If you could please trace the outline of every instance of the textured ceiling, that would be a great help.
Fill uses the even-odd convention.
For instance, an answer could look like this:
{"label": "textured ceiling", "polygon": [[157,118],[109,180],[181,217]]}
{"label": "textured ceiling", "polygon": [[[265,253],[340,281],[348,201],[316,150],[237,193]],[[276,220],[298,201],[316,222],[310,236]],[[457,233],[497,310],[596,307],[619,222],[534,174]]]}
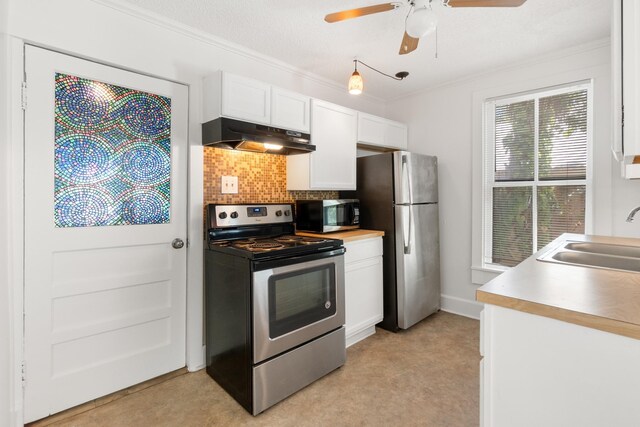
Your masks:
{"label": "textured ceiling", "polygon": [[361,66],[367,93],[386,100],[396,98],[415,91],[435,86],[547,53],[609,37],[611,5],[610,0],[529,0],[519,8],[444,8],[435,0],[432,7],[439,17],[438,32],[438,59],[435,58],[435,34],[422,38],[417,50],[401,57],[398,52],[404,29],[404,20],[409,8],[404,6],[396,10],[331,24],[322,20],[326,14],[346,9],[378,4],[378,0],[124,0],[129,4],[142,8],[280,60],[299,68],[345,85],[353,68],[352,59],[357,58],[389,74],[405,70],[411,73],[405,81],[399,82],[380,76]]}

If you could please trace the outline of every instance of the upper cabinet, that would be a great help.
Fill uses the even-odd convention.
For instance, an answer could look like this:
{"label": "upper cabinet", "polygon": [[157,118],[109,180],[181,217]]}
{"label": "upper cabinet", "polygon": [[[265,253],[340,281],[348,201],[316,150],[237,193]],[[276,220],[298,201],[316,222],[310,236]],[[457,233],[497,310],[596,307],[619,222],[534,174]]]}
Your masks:
{"label": "upper cabinet", "polygon": [[612,148],[614,155],[622,164],[622,176],[627,179],[640,178],[640,3],[636,0],[614,0],[612,35],[613,99],[613,109],[614,119]]}
{"label": "upper cabinet", "polygon": [[285,129],[298,130],[309,134],[310,128],[310,106],[311,98],[297,93],[284,90],[276,87],[272,87],[271,92],[271,125]]}
{"label": "upper cabinet", "polygon": [[311,103],[311,128],[312,142],[316,147],[316,151],[310,154],[287,156],[287,190],[356,190],[356,164],[357,112],[344,107],[319,100],[313,99]]}
{"label": "upper cabinet", "polygon": [[401,123],[380,117],[364,113],[358,112],[358,143],[365,145],[376,147],[393,149],[406,150],[408,145],[407,140],[407,126]]}
{"label": "upper cabinet", "polygon": [[310,97],[284,90],[256,80],[224,72],[219,71],[204,79],[203,123],[222,116],[250,122],[268,125],[308,133],[310,128]]}

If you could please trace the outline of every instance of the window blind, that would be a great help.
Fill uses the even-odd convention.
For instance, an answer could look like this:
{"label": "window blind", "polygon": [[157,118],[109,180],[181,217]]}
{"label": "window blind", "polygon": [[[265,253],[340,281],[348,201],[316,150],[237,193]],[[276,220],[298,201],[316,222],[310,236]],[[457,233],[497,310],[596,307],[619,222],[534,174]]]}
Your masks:
{"label": "window blind", "polygon": [[487,177],[485,196],[485,220],[485,262],[511,267],[516,265],[563,233],[584,233],[585,221],[588,133],[588,87],[585,83],[579,88],[574,87],[563,90],[543,91],[525,96],[519,96],[490,102],[486,125],[494,131],[487,134],[486,165],[493,169]]}
{"label": "window blind", "polygon": [[530,180],[534,180],[534,152],[535,130],[534,100],[495,106],[495,181]]}
{"label": "window blind", "polygon": [[587,94],[586,89],[558,95],[540,98],[539,103],[539,146],[538,150],[539,174],[539,179],[543,180],[572,179],[586,179],[587,138]]}

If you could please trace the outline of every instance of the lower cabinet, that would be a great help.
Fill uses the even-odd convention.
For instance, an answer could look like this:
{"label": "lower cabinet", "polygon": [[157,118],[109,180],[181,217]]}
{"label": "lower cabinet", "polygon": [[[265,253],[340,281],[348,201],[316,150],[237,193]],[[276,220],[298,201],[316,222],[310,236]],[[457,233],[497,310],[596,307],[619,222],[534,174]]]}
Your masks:
{"label": "lower cabinet", "polygon": [[483,357],[480,363],[480,425],[486,427],[538,426],[553,427],[575,426],[586,427],[615,426],[640,426],[640,408],[638,396],[640,385],[640,340],[511,309],[485,304],[481,317],[480,352]]}
{"label": "lower cabinet", "polygon": [[367,239],[345,242],[346,251],[345,258],[345,296],[346,326],[346,343],[347,347],[375,333],[375,325],[383,319],[382,244],[381,236]]}

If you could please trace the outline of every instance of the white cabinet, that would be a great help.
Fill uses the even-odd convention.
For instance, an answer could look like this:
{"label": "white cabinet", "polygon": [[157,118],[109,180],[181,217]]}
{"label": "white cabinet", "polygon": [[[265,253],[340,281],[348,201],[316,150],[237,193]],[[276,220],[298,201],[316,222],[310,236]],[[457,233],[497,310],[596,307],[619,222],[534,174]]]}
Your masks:
{"label": "white cabinet", "polygon": [[612,29],[613,107],[614,120],[612,149],[616,158],[622,165],[622,177],[627,178],[640,178],[640,3],[636,0],[614,0],[613,22]]}
{"label": "white cabinet", "polygon": [[356,111],[320,100],[314,99],[311,102],[311,143],[316,146],[316,151],[310,154],[287,156],[287,190],[356,190],[356,153],[357,115]]}
{"label": "white cabinet", "polygon": [[358,115],[358,143],[365,145],[383,148],[398,149],[403,150],[407,149],[407,126],[401,123],[386,119],[381,117],[359,112]]}
{"label": "white cabinet", "polygon": [[250,122],[274,126],[308,133],[310,128],[310,97],[275,87],[260,81],[224,72],[219,71],[204,79],[203,122],[207,122],[222,116]]}
{"label": "white cabinet", "polygon": [[346,251],[345,258],[345,281],[346,343],[349,346],[375,333],[375,325],[383,319],[382,245],[382,236],[367,239],[345,242]]}
{"label": "white cabinet", "polygon": [[358,115],[358,142],[360,143],[377,146],[384,146],[384,139],[386,124],[386,119],[368,114],[359,112]]}
{"label": "white cabinet", "polygon": [[408,148],[407,127],[406,125],[401,123],[392,121],[388,121],[385,130],[385,142],[384,142],[387,147],[396,148],[401,150],[405,150]]}
{"label": "white cabinet", "polygon": [[481,353],[484,357],[480,365],[480,425],[488,427],[532,426],[575,426],[588,427],[611,426],[640,426],[640,406],[637,401],[640,387],[640,340],[502,307],[486,304],[481,317]]}
{"label": "white cabinet", "polygon": [[271,93],[271,125],[281,128],[300,131],[308,133],[310,129],[310,104],[311,98],[300,94],[272,86]]}

